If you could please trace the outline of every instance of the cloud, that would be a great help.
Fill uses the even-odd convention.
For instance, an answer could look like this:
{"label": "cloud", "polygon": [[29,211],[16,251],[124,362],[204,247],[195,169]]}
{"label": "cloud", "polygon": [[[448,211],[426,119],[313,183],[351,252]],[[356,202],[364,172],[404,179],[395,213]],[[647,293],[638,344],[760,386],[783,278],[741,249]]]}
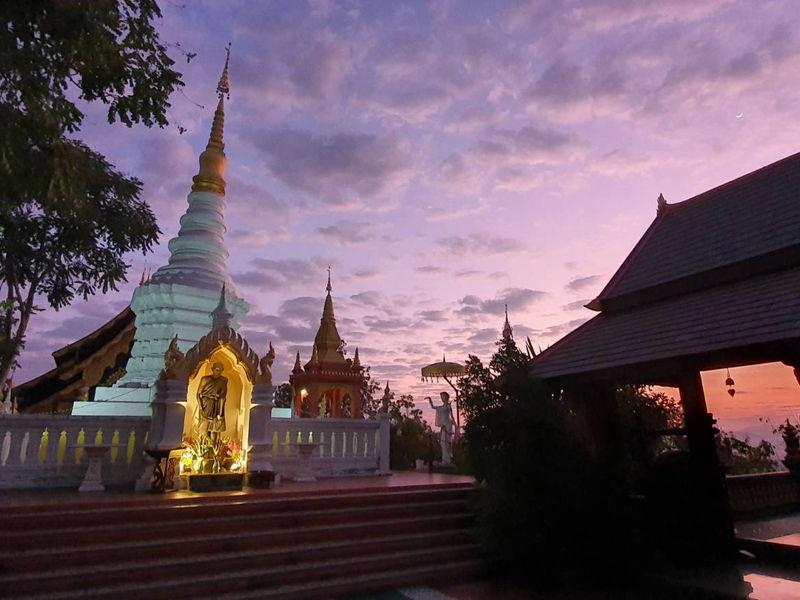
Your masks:
{"label": "cloud", "polygon": [[352,53],[348,44],[329,30],[324,30],[316,33],[313,39],[305,41],[294,56],[290,66],[289,77],[299,96],[309,96],[316,99],[327,99],[334,96],[352,68]]}
{"label": "cloud", "polygon": [[539,333],[543,337],[554,337],[561,336],[571,331],[589,320],[590,317],[587,317],[570,320],[570,321],[550,326]]}
{"label": "cloud", "polygon": [[445,313],[441,310],[426,310],[418,313],[417,315],[422,321],[433,322],[443,322],[447,320]]}
{"label": "cloud", "polygon": [[566,284],[565,289],[569,291],[581,291],[596,284],[603,277],[600,275],[589,275],[591,276],[586,276],[574,278],[570,282]]}
{"label": "cloud", "polygon": [[477,233],[473,233],[466,236],[451,236],[437,239],[435,243],[450,253],[455,255],[476,254],[502,254],[520,251],[526,248],[524,244],[516,239],[493,236]]}
{"label": "cloud", "polygon": [[363,199],[379,197],[390,192],[397,192],[405,186],[412,174],[413,159],[406,145],[394,134],[381,135],[345,132],[329,134],[286,128],[272,131],[256,131],[246,134],[249,140],[262,152],[267,165],[274,176],[291,188],[321,199],[325,203],[342,208],[360,206]]}
{"label": "cloud", "polygon": [[462,315],[474,315],[483,314],[502,315],[507,304],[510,310],[521,311],[542,300],[548,296],[547,292],[525,288],[505,288],[495,298],[482,300],[478,296],[472,295],[465,296],[460,302],[462,306],[457,312]]}
{"label": "cloud", "polygon": [[379,306],[383,301],[382,293],[375,291],[366,291],[357,294],[351,295],[350,299],[358,304],[374,307]]}
{"label": "cloud", "polygon": [[445,273],[447,270],[442,267],[433,265],[425,265],[421,266],[415,267],[415,272],[423,274],[437,275]]}
{"label": "cloud", "polygon": [[372,239],[373,235],[370,229],[374,227],[372,224],[364,222],[346,221],[340,221],[336,224],[317,228],[315,230],[320,236],[329,241],[344,245],[363,243]]}
{"label": "cloud", "polygon": [[574,311],[584,309],[586,304],[590,302],[590,299],[584,299],[571,302],[563,306],[562,305],[562,310],[567,311]]}
{"label": "cloud", "polygon": [[364,316],[363,322],[370,331],[383,331],[392,330],[407,329],[411,324],[410,320],[403,318],[382,318],[372,315]]}
{"label": "cloud", "polygon": [[334,262],[318,257],[313,257],[309,259],[277,259],[255,258],[250,261],[250,270],[242,271],[233,274],[234,281],[239,284],[264,290],[274,289],[275,291],[298,286],[321,285],[325,280],[325,268]]}
{"label": "cloud", "polygon": [[656,161],[653,157],[643,156],[637,157],[630,155],[627,151],[618,148],[603,155],[592,163],[589,168],[592,172],[604,175],[622,177],[633,175],[641,176],[652,170],[660,164],[663,165],[665,161]]}

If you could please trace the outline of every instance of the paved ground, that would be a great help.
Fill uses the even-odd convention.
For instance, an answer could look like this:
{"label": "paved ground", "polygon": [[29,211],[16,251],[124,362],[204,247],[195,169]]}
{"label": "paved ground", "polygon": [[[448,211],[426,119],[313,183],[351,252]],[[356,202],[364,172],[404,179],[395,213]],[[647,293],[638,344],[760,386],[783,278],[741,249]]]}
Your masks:
{"label": "paved ground", "polygon": [[796,546],[800,546],[800,512],[786,515],[736,523],[736,530],[739,537],[770,541]]}

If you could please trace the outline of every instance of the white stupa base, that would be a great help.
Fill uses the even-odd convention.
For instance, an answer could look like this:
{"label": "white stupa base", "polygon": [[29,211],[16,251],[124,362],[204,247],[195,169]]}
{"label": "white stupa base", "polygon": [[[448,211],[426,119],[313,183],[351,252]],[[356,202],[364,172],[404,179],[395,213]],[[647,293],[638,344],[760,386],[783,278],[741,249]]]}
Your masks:
{"label": "white stupa base", "polygon": [[91,402],[82,401],[73,403],[72,414],[78,416],[152,416],[151,402],[156,387],[149,388],[97,387],[95,391],[95,400]]}
{"label": "white stupa base", "polygon": [[[123,389],[127,386],[153,386],[158,379],[164,366],[164,356],[172,339],[177,335],[180,350],[187,353],[211,328],[211,313],[219,302],[221,281],[218,287],[212,285],[205,287],[173,283],[151,283],[136,289],[131,306],[136,315],[136,333],[131,355],[126,366],[126,373],[115,386]],[[226,295],[228,308],[234,316],[231,326],[236,327],[238,318],[247,313],[248,304],[235,295],[235,290],[231,289]]]}

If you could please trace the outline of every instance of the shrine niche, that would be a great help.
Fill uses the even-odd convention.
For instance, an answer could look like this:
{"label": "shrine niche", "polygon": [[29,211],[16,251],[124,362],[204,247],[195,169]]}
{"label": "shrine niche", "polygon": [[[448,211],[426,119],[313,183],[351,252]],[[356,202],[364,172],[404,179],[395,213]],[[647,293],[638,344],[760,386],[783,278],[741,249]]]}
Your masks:
{"label": "shrine niche", "polygon": [[[272,386],[270,368],[275,355],[271,345],[261,360],[240,334],[230,327],[230,315],[225,304],[225,291],[223,286],[219,304],[212,314],[212,330],[184,355],[179,349],[176,335],[165,354],[165,365],[160,378],[160,392],[154,404],[154,415],[162,415],[154,420],[154,438],[160,451],[179,461],[178,472],[189,476],[189,488],[198,491],[241,488],[241,475],[248,467],[248,451],[251,447],[250,425],[253,414],[260,416],[271,408]],[[197,489],[193,475],[226,474],[240,475],[229,487],[221,487],[216,483],[206,489]],[[256,444],[263,443],[263,433],[256,433]],[[264,428],[260,422],[255,428],[260,432]],[[254,394],[259,400],[258,404],[253,403]],[[204,486],[212,479],[206,478]]]}

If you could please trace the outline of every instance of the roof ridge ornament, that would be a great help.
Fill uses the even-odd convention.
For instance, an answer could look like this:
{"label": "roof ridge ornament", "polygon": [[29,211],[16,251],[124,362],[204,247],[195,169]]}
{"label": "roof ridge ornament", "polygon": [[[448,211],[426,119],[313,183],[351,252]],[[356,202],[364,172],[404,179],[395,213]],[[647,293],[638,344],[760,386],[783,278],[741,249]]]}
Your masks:
{"label": "roof ridge ornament", "polygon": [[663,215],[666,211],[669,205],[668,204],[662,193],[660,193],[657,200],[657,216]]}

